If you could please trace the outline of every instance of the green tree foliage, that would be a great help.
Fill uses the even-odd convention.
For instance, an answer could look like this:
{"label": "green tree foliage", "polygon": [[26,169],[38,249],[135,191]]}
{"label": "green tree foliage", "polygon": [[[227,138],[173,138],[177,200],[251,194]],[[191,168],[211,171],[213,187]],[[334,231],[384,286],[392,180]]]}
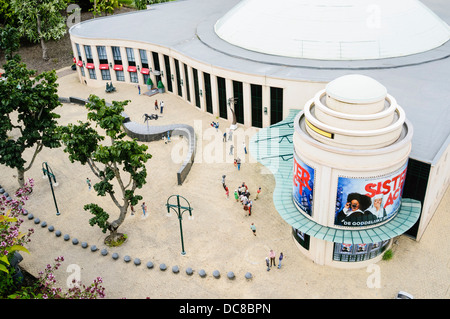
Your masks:
{"label": "green tree foliage", "polygon": [[18,273],[16,271],[18,266],[11,263],[16,252],[24,252],[29,253],[28,249],[24,246],[30,241],[30,238],[33,233],[33,229],[29,229],[27,234],[20,231],[23,221],[20,217],[23,213],[24,209],[23,207],[28,199],[27,195],[31,192],[34,184],[32,179],[27,185],[23,188],[17,191],[14,199],[7,199],[5,195],[0,195],[0,299],[4,298],[8,294],[16,289],[20,284],[19,276],[15,277]]}
{"label": "green tree foliage", "polygon": [[[89,204],[84,206],[84,210],[89,210],[94,216],[90,221],[90,226],[97,225],[104,231],[110,230],[110,236],[114,241],[118,236],[117,230],[125,219],[129,205],[136,205],[142,196],[135,194],[136,189],[140,189],[146,182],[147,172],[145,164],[151,157],[147,152],[148,146],[138,144],[136,140],[125,140],[126,135],[122,125],[124,118],[122,114],[124,107],[129,101],[118,102],[114,101],[110,105],[95,95],[91,95],[85,107],[89,110],[87,117],[89,122],[78,121],[78,125],[70,124],[61,128],[61,137],[65,147],[64,151],[69,154],[70,162],[78,162],[83,165],[88,164],[94,174],[100,181],[93,186],[99,196],[109,196],[120,211],[119,219],[109,222],[109,214],[96,204]],[[105,135],[100,135],[90,124],[93,123],[104,131]],[[115,187],[119,187],[121,199],[116,194]],[[106,146],[102,143],[106,138],[109,142]]]}
{"label": "green tree foliage", "polygon": [[118,0],[91,0],[91,2],[95,4],[94,5],[92,9],[89,11],[93,11],[94,16],[101,16],[102,14],[109,15],[107,14],[112,14],[116,8],[120,8],[123,4],[120,4]]}
{"label": "green tree foliage", "polygon": [[163,3],[165,2],[176,1],[174,0],[148,0],[148,3],[151,4]]}
{"label": "green tree foliage", "polygon": [[52,40],[58,40],[64,36],[67,31],[65,20],[61,13],[67,6],[69,0],[11,0],[11,6],[15,13],[19,21],[18,27],[21,35],[26,37],[29,40],[34,43],[40,42],[42,49],[42,56],[44,60],[49,60],[46,43],[46,41]]}
{"label": "green tree foliage", "polygon": [[[24,187],[24,174],[31,168],[36,157],[43,147],[55,148],[60,146],[59,137],[55,134],[57,126],[57,120],[60,116],[53,111],[62,104],[58,100],[57,87],[57,76],[54,70],[42,73],[36,76],[36,71],[27,69],[26,65],[20,61],[20,56],[16,55],[4,65],[6,80],[0,81],[0,163],[17,170],[19,187]],[[24,157],[25,150],[34,148],[29,163]]]}
{"label": "green tree foliage", "polygon": [[147,6],[147,0],[134,0],[134,4],[136,8],[136,9],[141,10],[145,10]]}
{"label": "green tree foliage", "polygon": [[9,25],[8,25],[3,28],[0,28],[0,50],[4,51],[5,55],[5,60],[9,60],[13,57],[13,53],[19,49],[20,45],[20,35],[17,29]]}
{"label": "green tree foliage", "polygon": [[17,19],[11,6],[10,0],[0,0],[0,25],[7,26],[5,25],[17,26]]}

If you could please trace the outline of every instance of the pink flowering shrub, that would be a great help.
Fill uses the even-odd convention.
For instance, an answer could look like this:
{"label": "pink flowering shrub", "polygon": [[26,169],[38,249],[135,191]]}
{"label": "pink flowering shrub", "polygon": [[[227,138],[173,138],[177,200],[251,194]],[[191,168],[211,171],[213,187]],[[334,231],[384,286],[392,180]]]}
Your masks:
{"label": "pink flowering shrub", "polygon": [[71,282],[74,284],[73,288],[69,288],[67,292],[63,292],[61,288],[56,287],[56,278],[54,273],[61,265],[64,260],[63,256],[55,258],[55,263],[52,265],[48,264],[44,271],[39,273],[38,284],[37,289],[39,292],[38,298],[47,299],[90,299],[105,298],[105,288],[101,286],[102,280],[99,276],[96,278],[91,285],[87,286],[84,285],[80,282]]}
{"label": "pink flowering shrub", "polygon": [[[30,237],[34,230],[32,229],[28,229],[28,234],[20,233],[19,229],[24,220],[20,218],[24,211],[23,207],[30,193],[31,193],[35,182],[30,178],[24,187],[18,190],[15,195],[15,199],[9,199],[2,194],[0,197],[0,261],[6,263],[5,257],[9,259],[11,258],[11,253],[17,250],[27,251],[24,247],[25,244],[30,241]],[[2,267],[0,270],[4,270]]]}
{"label": "pink flowering shrub", "polygon": [[63,292],[61,288],[56,287],[56,279],[54,273],[60,266],[64,259],[62,256],[55,259],[55,264],[46,266],[45,270],[39,273],[39,278],[30,286],[20,286],[13,280],[14,268],[9,265],[15,251],[21,251],[29,253],[25,246],[26,243],[30,242],[30,237],[34,232],[33,228],[28,229],[27,233],[20,233],[20,227],[23,222],[24,206],[33,189],[34,181],[30,178],[25,185],[15,193],[15,200],[0,194],[0,298],[21,299],[93,299],[105,297],[105,288],[101,286],[102,280],[100,277],[96,278],[91,285],[86,286],[79,282],[74,284],[67,292]]}

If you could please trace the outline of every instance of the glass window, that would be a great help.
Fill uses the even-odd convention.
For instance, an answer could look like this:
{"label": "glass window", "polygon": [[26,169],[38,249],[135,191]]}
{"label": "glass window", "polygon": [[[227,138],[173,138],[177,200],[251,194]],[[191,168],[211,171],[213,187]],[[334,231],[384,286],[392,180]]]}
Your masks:
{"label": "glass window", "polygon": [[133,83],[138,83],[138,76],[136,72],[129,72],[130,76],[130,81]]}
{"label": "glass window", "polygon": [[96,79],[96,74],[95,69],[88,69],[90,78],[92,79]]}
{"label": "glass window", "polygon": [[186,88],[187,98],[188,101],[191,101],[190,94],[190,85],[189,80],[188,69],[186,64],[184,64],[184,75]]}
{"label": "glass window", "polygon": [[140,56],[141,60],[142,67],[144,68],[148,68],[148,61],[147,54],[145,50],[139,49]]}
{"label": "glass window", "polygon": [[108,63],[106,50],[105,46],[97,46],[97,51],[100,64],[106,64]]}
{"label": "glass window", "polygon": [[243,93],[243,83],[238,81],[234,81],[232,82],[233,86],[233,96],[236,100],[234,101],[236,101],[234,105],[234,111],[236,118],[237,123],[245,124],[244,123],[244,114]]}
{"label": "glass window", "polygon": [[143,74],[143,79],[145,84],[147,85],[147,82],[150,76],[147,74]]}
{"label": "glass window", "polygon": [[101,70],[102,80],[111,80],[110,70],[108,69],[106,70]]}
{"label": "glass window", "polygon": [[134,54],[134,50],[131,48],[126,48],[127,59],[128,61],[128,65],[132,66],[136,66]]}
{"label": "glass window", "polygon": [[257,85],[251,84],[251,100],[252,122],[252,126],[260,128],[262,128],[262,116],[263,112],[262,99],[262,87],[261,85]]}
{"label": "glass window", "polygon": [[170,65],[170,60],[168,56],[166,55],[164,55],[165,71],[165,75],[167,82],[167,89],[169,92],[173,92],[172,83],[172,75]]}
{"label": "glass window", "polygon": [[226,83],[225,79],[221,77],[217,77],[218,94],[219,106],[219,113],[221,118],[223,118],[227,119],[227,106],[226,87]]}
{"label": "glass window", "polygon": [[379,255],[385,251],[390,241],[389,239],[385,241],[368,244],[348,244],[334,243],[333,260],[337,261],[348,262],[357,262],[371,259]]}
{"label": "glass window", "polygon": [[125,81],[124,71],[116,71],[116,77],[117,81]]}
{"label": "glass window", "polygon": [[274,124],[279,122],[283,120],[283,89],[281,88],[271,87],[270,90],[270,100],[271,116],[271,124]]}
{"label": "glass window", "polygon": [[200,108],[201,106],[199,91],[198,73],[197,69],[193,68],[193,72],[194,88],[194,92],[195,102],[196,106]]}
{"label": "glass window", "polygon": [[92,55],[91,48],[90,46],[84,46],[87,62],[88,63],[93,63],[93,59]]}
{"label": "glass window", "polygon": [[113,46],[112,49],[113,54],[114,64],[120,64],[121,66],[122,62],[120,50],[120,48],[118,47]]}
{"label": "glass window", "polygon": [[81,52],[79,44],[76,44],[76,47],[79,61],[80,60],[82,60]]}
{"label": "glass window", "polygon": [[205,72],[203,73],[204,77],[205,96],[206,106],[206,111],[210,113],[213,113],[212,96],[211,87],[210,74]]}
{"label": "glass window", "polygon": [[179,62],[177,59],[174,59],[175,67],[176,71],[177,87],[177,91],[179,96],[182,96],[181,75],[180,73]]}

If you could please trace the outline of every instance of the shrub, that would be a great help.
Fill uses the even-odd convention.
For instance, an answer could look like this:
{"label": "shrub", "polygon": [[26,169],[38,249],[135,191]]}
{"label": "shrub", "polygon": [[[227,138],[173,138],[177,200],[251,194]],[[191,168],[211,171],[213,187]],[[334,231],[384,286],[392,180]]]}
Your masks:
{"label": "shrub", "polygon": [[393,253],[391,249],[390,249],[386,251],[383,255],[382,259],[384,260],[388,260],[392,259],[393,255]]}
{"label": "shrub", "polygon": [[24,220],[20,218],[24,211],[23,206],[28,198],[28,194],[31,193],[34,184],[31,178],[25,186],[17,191],[15,195],[15,199],[8,198],[4,195],[1,195],[0,200],[0,287],[1,295],[7,294],[16,289],[19,283],[14,280],[15,269],[10,264],[15,252],[18,251],[28,252],[24,245],[30,241],[30,237],[34,230],[29,228],[27,233],[21,233],[19,229]]}

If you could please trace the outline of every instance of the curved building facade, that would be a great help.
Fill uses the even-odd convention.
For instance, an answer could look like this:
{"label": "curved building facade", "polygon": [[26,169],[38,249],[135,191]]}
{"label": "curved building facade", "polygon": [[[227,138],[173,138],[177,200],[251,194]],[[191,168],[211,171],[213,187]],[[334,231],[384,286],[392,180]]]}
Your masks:
{"label": "curved building facade", "polygon": [[[388,221],[379,221],[387,235],[370,232],[371,225],[364,225],[361,232],[348,232],[348,225],[335,225],[332,215],[319,215],[318,205],[325,205],[329,214],[338,201],[317,202],[310,215],[299,214],[300,199],[294,206],[292,182],[282,187],[286,201],[279,202],[274,192],[275,206],[281,215],[291,213],[303,222],[296,220],[291,223],[295,234],[306,234],[312,238],[310,246],[323,246],[312,259],[325,263],[324,250],[333,251],[330,242],[344,244],[346,236],[358,235],[364,243],[385,243],[395,236],[388,227],[397,221],[403,233],[412,228],[411,236],[420,239],[450,182],[450,132],[448,107],[443,103],[449,99],[446,84],[450,75],[449,4],[438,6],[432,1],[401,0],[394,3],[382,0],[368,2],[347,0],[335,1],[284,0],[279,2],[257,1],[185,0],[153,5],[146,10],[83,21],[69,29],[80,82],[92,87],[105,87],[108,82],[140,85],[144,90],[150,78],[154,89],[161,80],[166,92],[197,108],[232,124],[234,110],[238,128],[257,127],[262,131],[275,128],[295,138],[286,147],[287,157],[280,154],[272,155],[283,159],[277,164],[292,175],[293,161],[289,167],[281,165],[291,160],[312,169],[322,188],[333,184],[336,189],[327,189],[337,196],[339,178],[341,186],[356,184],[363,180],[381,187],[402,173],[408,162],[402,197],[420,201],[420,216],[413,226],[398,221],[406,215],[393,210]],[[317,195],[328,190],[315,189]],[[267,164],[266,158],[260,158],[260,162]],[[347,201],[343,192],[340,201]],[[305,227],[309,221],[313,228]]]}

